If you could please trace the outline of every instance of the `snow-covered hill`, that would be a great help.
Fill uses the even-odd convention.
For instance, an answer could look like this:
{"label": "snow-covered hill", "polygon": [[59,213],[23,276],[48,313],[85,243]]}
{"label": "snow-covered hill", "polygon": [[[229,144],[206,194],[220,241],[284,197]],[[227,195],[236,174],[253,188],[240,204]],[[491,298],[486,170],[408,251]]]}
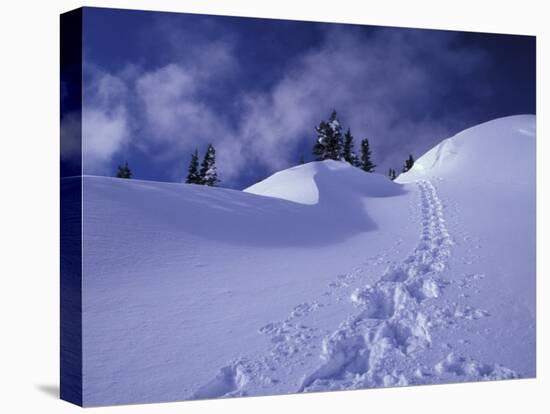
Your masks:
{"label": "snow-covered hill", "polygon": [[331,209],[341,210],[347,207],[347,203],[353,203],[360,199],[367,197],[391,197],[404,191],[384,176],[376,174],[366,174],[359,169],[351,167],[348,163],[327,160],[322,162],[313,162],[278,172],[266,179],[244,190],[244,192],[287,200],[309,205],[324,205]]}
{"label": "snow-covered hill", "polygon": [[494,120],[484,123],[461,132],[455,136],[444,140],[417,160],[412,169],[407,174],[401,174],[397,181],[402,183],[431,177],[448,178],[467,183],[471,180],[492,186],[501,185],[512,191],[528,191],[534,193],[535,175],[535,156],[536,118],[532,115],[519,115]]}
{"label": "snow-covered hill", "polygon": [[393,182],[380,175],[365,173],[344,163],[330,161],[310,163],[279,172],[242,192],[218,188],[84,176],[84,298],[84,405],[94,405],[386,386],[534,376],[535,372],[535,228],[534,207],[535,117],[519,116],[497,120],[475,127],[441,143],[418,160],[414,168]]}

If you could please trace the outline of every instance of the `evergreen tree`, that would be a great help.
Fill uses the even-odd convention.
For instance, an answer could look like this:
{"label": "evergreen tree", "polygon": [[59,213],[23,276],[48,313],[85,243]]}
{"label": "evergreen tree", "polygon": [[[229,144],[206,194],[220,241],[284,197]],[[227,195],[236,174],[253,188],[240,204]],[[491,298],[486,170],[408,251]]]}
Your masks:
{"label": "evergreen tree", "polygon": [[315,128],[317,135],[317,140],[314,145],[313,152],[319,162],[326,159],[341,160],[343,157],[343,139],[340,122],[337,118],[337,112],[333,111],[328,122],[323,121]]}
{"label": "evergreen tree", "polygon": [[329,159],[338,160],[343,160],[343,141],[342,128],[340,123],[337,117],[337,112],[333,111],[327,125],[330,132],[331,139],[327,148],[328,155]]}
{"label": "evergreen tree", "polygon": [[217,171],[215,163],[215,149],[210,143],[201,164],[200,175],[200,183],[204,185],[211,186],[216,186],[220,181],[217,175]]}
{"label": "evergreen tree", "polygon": [[317,134],[317,139],[314,145],[313,149],[313,153],[316,157],[316,161],[321,161],[327,159],[326,152],[326,145],[329,139],[327,135],[327,123],[322,120],[318,127],[314,127]]}
{"label": "evergreen tree", "polygon": [[332,144],[329,148],[329,154],[331,157],[331,159],[337,160],[341,160],[343,157],[343,141],[342,128],[340,123],[337,117],[336,111],[333,111],[329,120],[328,125],[332,133]]}
{"label": "evergreen tree", "polygon": [[186,178],[185,182],[191,184],[201,184],[202,182],[201,177],[199,173],[199,161],[198,152],[199,151],[195,150],[191,157],[191,159],[188,170],[188,174]]}
{"label": "evergreen tree", "polygon": [[405,162],[402,171],[404,173],[408,171],[412,168],[414,164],[414,160],[412,155],[412,153],[406,161]]}
{"label": "evergreen tree", "polygon": [[372,162],[371,157],[371,152],[368,140],[367,138],[366,138],[361,141],[361,157],[360,168],[367,172],[374,172],[376,165]]}
{"label": "evergreen tree", "polygon": [[342,155],[344,160],[351,164],[353,166],[359,166],[360,164],[357,156],[354,151],[353,137],[351,133],[349,127],[344,136]]}
{"label": "evergreen tree", "polygon": [[128,165],[128,162],[125,162],[124,166],[118,166],[118,170],[116,176],[117,178],[121,178],[128,179],[132,178],[132,173]]}

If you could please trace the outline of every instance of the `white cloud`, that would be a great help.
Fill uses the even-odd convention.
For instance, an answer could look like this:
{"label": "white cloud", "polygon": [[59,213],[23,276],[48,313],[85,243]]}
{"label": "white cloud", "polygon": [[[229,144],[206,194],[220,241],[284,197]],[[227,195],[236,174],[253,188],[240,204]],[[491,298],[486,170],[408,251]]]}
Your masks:
{"label": "white cloud", "polygon": [[[463,50],[453,47],[454,33],[434,35],[424,31],[408,31],[380,30],[368,40],[352,31],[336,29],[327,33],[325,41],[319,48],[308,51],[294,62],[287,74],[268,94],[245,98],[244,105],[247,109],[243,116],[244,124],[237,136],[251,144],[253,152],[250,157],[273,169],[284,167],[297,161],[296,147],[306,141],[314,143],[314,127],[334,109],[338,110],[346,126],[350,126],[358,144],[360,139],[368,137],[374,149],[374,156],[384,164],[399,168],[405,156],[412,151],[426,150],[449,132],[455,120],[452,116],[439,116],[436,120],[429,111],[439,104],[445,102],[467,74],[483,65],[483,55],[474,50]],[[470,85],[473,89],[470,94],[487,93],[475,89],[475,85]]]}
{"label": "white cloud", "polygon": [[94,108],[88,108],[83,111],[82,123],[83,129],[83,140],[84,170],[88,173],[99,173],[103,172],[106,165],[111,159],[115,153],[121,149],[128,135],[128,128],[125,111],[122,107],[117,107],[116,109],[108,111]]}
{"label": "white cloud", "polygon": [[84,170],[85,174],[97,174],[108,173],[104,170],[109,164],[113,156],[123,147],[129,136],[130,128],[126,104],[127,88],[124,82],[115,76],[92,69],[90,80],[86,85],[85,98],[82,113],[82,143]]}
{"label": "white cloud", "polygon": [[170,64],[154,71],[142,74],[136,81],[136,97],[143,104],[145,111],[145,120],[150,131],[152,139],[156,139],[168,141],[179,146],[183,146],[196,142],[197,138],[217,133],[221,127],[219,119],[207,105],[203,104],[198,96],[202,85],[193,72],[177,64]]}
{"label": "white cloud", "polygon": [[170,30],[166,29],[165,37],[172,46],[172,62],[162,66],[146,70],[132,63],[117,73],[107,73],[93,64],[85,62],[86,76],[85,101],[83,114],[85,173],[97,173],[110,174],[110,163],[117,154],[123,151],[128,143],[151,156],[151,162],[170,162],[177,158],[184,164],[195,147],[204,147],[210,142],[215,143],[220,153],[219,158],[226,161],[218,170],[227,178],[237,173],[238,167],[229,163],[239,157],[225,155],[225,148],[238,151],[240,147],[224,114],[216,112],[207,102],[204,95],[215,96],[216,90],[238,67],[233,45],[228,39],[186,39],[185,32],[174,26],[170,26]]}
{"label": "white cloud", "polygon": [[[351,126],[358,147],[360,139],[368,137],[371,142],[376,163],[398,169],[408,152],[426,150],[452,129],[456,117],[432,114],[430,110],[449,99],[465,76],[484,65],[483,55],[475,51],[456,48],[453,44],[456,35],[415,31],[377,30],[368,39],[349,28],[328,31],[324,41],[319,47],[306,51],[289,65],[285,76],[269,90],[259,93],[242,90],[230,105],[240,108],[238,119],[230,122],[227,113],[236,108],[220,109],[215,103],[216,89],[239,71],[234,45],[226,40],[214,39],[190,42],[188,48],[179,48],[171,63],[146,71],[133,65],[118,74],[108,74],[93,69],[84,113],[85,171],[100,171],[128,140],[157,160],[187,162],[189,153],[199,146],[213,143],[217,150],[221,178],[226,183],[236,179],[252,165],[260,165],[275,170],[292,165],[299,156],[298,149],[314,142],[314,127],[334,109],[338,110],[345,126]],[[473,87],[470,95],[487,97],[487,91]],[[182,39],[173,34],[172,43],[182,45]]]}

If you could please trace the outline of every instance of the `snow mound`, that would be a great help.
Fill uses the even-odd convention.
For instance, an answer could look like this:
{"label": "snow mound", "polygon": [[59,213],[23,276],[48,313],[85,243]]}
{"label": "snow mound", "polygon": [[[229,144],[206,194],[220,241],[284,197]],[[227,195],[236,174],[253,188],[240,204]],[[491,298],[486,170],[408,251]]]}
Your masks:
{"label": "snow mound", "polygon": [[[369,215],[366,198],[390,197],[405,194],[403,186],[392,182],[384,176],[366,173],[343,162],[326,161],[312,163],[282,171],[243,191],[204,186],[85,176],[85,198],[89,198],[100,210],[116,203],[123,211],[119,220],[134,224],[137,232],[141,227],[164,229],[231,244],[274,246],[306,246],[330,244],[344,240],[356,234],[376,229],[377,225]],[[106,210],[105,215],[114,214]]]}
{"label": "snow mound", "polygon": [[419,158],[409,172],[401,174],[396,181],[404,183],[435,176],[443,178],[460,176],[475,177],[485,180],[497,180],[500,184],[511,180],[519,184],[525,184],[534,183],[535,172],[532,154],[535,150],[536,124],[536,117],[532,115],[517,115],[496,119],[467,129],[450,138],[446,139]]}
{"label": "snow mound", "polygon": [[355,199],[363,197],[384,197],[397,195],[403,192],[400,185],[395,184],[383,175],[367,173],[350,165],[349,163],[330,160],[312,162],[287,169],[276,173],[266,179],[247,188],[243,191],[248,193],[282,199],[308,205],[314,205],[327,202],[336,203],[341,203],[349,199]]}
{"label": "snow mound", "polygon": [[[82,180],[83,305],[84,405],[94,405],[277,394],[316,391],[534,377],[536,373],[536,265],[535,116],[514,116],[485,123],[449,138],[418,159],[413,169],[392,182],[382,175],[366,173],[341,161],[314,162],[284,170],[243,191],[212,187],[85,176]],[[79,188],[72,179],[63,179],[61,185],[75,190]]]}

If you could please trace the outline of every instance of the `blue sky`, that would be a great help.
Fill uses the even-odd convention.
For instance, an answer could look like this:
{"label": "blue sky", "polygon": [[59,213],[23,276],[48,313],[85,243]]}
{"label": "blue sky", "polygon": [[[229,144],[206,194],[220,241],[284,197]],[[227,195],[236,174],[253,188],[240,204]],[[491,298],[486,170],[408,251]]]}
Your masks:
{"label": "blue sky", "polygon": [[350,127],[358,146],[362,138],[369,138],[378,172],[386,174],[389,167],[399,169],[410,152],[417,158],[441,140],[467,127],[502,116],[535,112],[535,37],[380,27],[93,8],[84,8],[84,73],[83,142],[85,174],[114,175],[117,165],[128,161],[137,179],[181,182],[185,177],[190,155],[197,147],[202,154],[209,142],[216,147],[221,186],[241,189],[279,170],[296,164],[301,156],[312,161],[311,148],[315,140],[314,126],[336,109],[345,128]]}

